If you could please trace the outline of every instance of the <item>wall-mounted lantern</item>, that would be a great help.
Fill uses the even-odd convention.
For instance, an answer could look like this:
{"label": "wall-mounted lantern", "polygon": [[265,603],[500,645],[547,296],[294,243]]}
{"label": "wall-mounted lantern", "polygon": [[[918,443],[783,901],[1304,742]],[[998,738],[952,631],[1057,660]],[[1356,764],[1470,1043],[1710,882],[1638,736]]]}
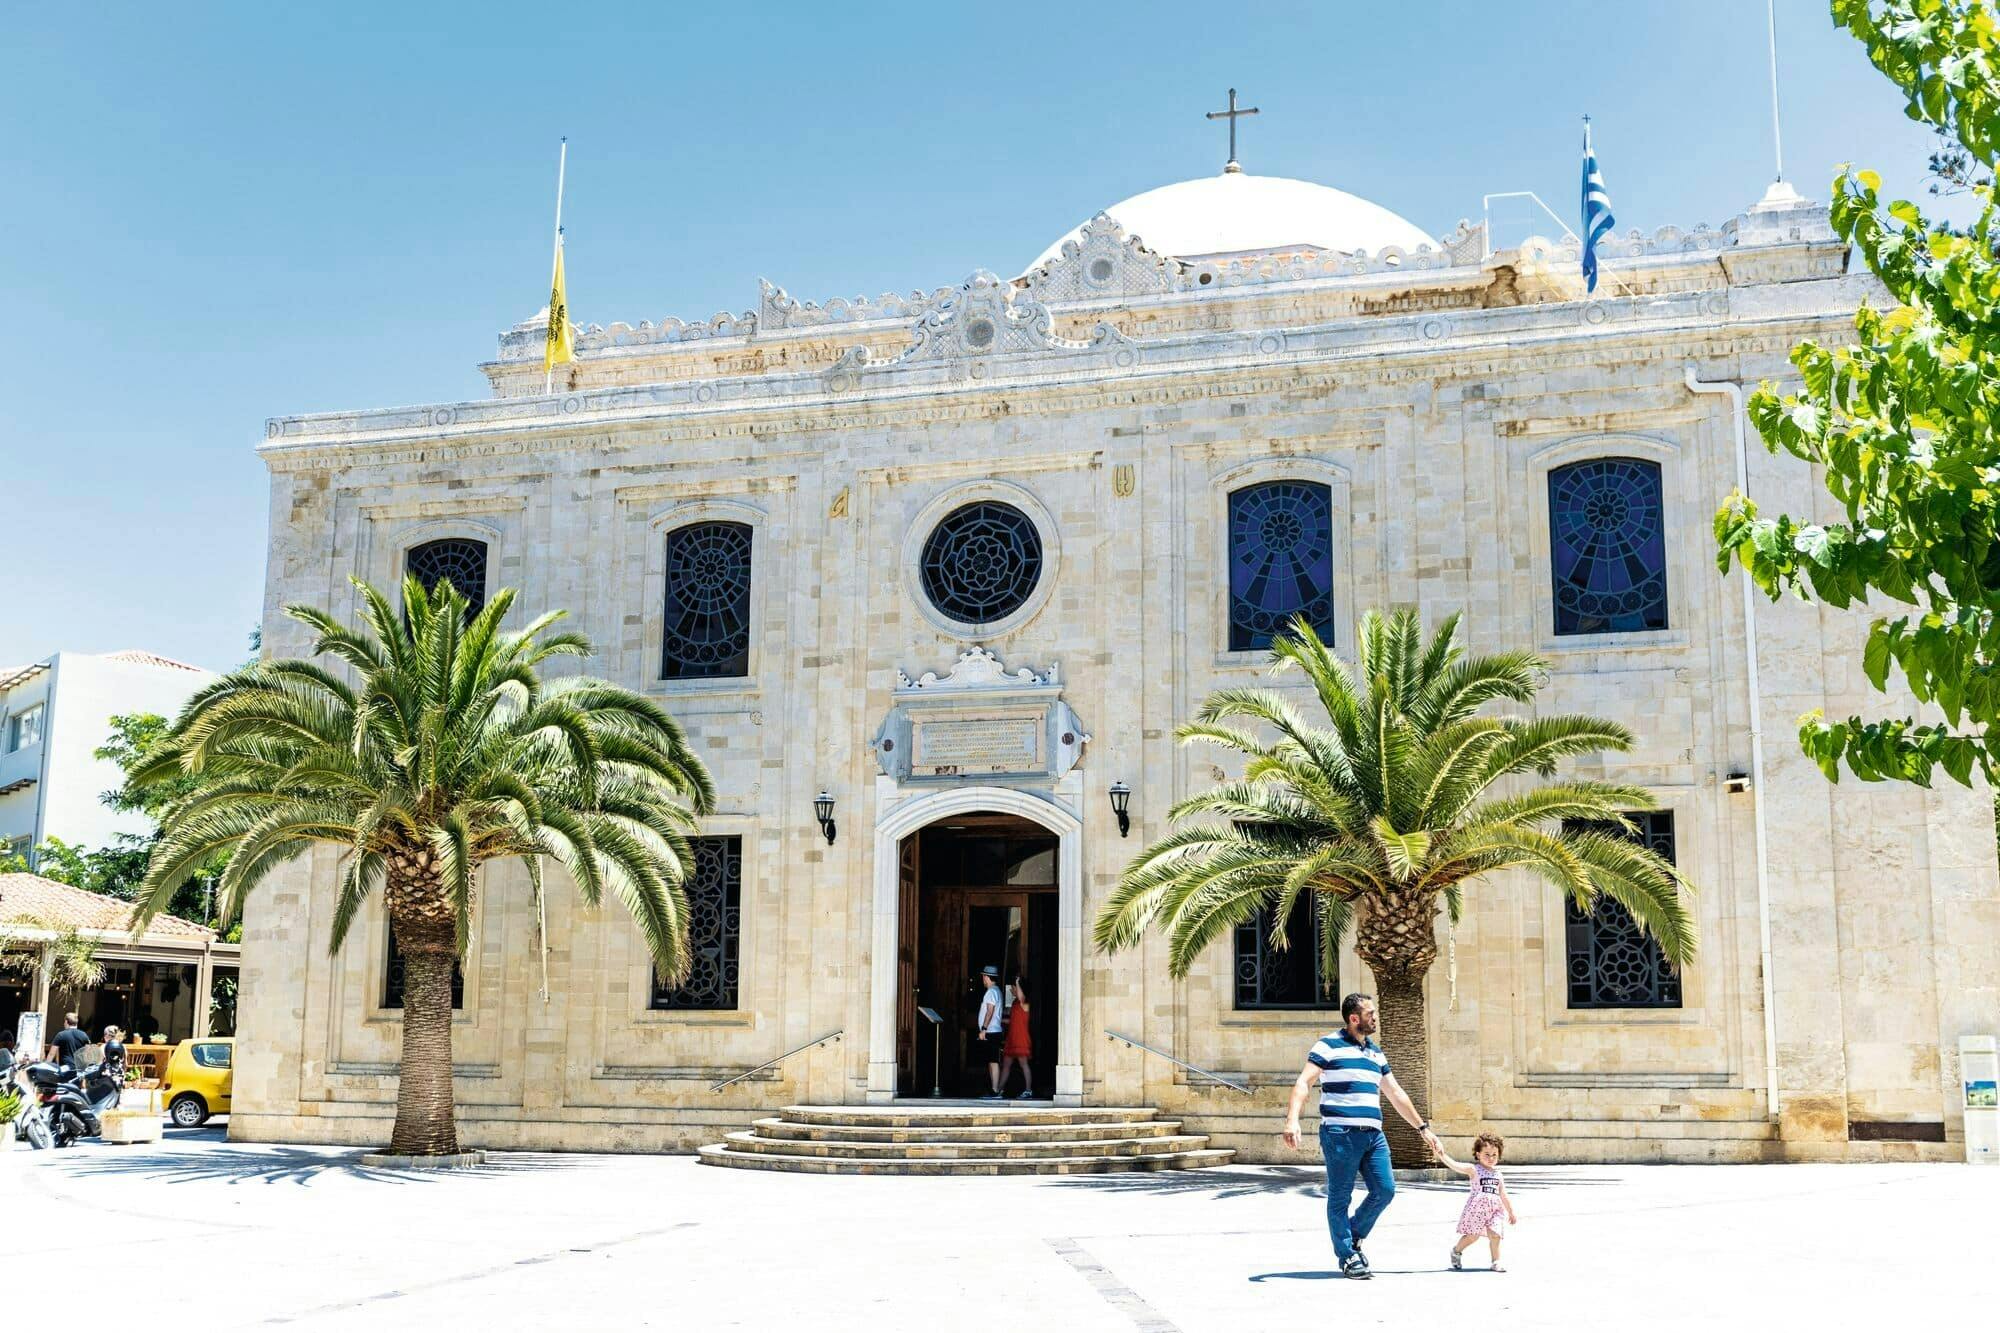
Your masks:
{"label": "wall-mounted lantern", "polygon": [[828,792],[823,790],[818,794],[813,803],[815,817],[828,845],[835,843],[836,827],[833,817],[835,798]]}
{"label": "wall-mounted lantern", "polygon": [[1118,821],[1121,838],[1128,836],[1130,827],[1129,806],[1131,789],[1121,781],[1113,782],[1109,790],[1109,798],[1115,815]]}

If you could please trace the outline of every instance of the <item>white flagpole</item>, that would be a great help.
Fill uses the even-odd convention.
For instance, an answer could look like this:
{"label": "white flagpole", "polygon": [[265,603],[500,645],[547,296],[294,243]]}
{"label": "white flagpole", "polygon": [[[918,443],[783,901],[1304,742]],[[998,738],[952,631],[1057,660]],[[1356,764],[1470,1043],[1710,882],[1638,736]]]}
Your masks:
{"label": "white flagpole", "polygon": [[[566,166],[566,135],[560,142],[558,188],[555,212],[555,223],[552,253],[552,272],[561,252],[562,229],[561,218]],[[552,392],[552,366],[545,368],[545,395]],[[549,315],[551,327],[557,316],[551,300]]]}
{"label": "white flagpole", "polygon": [[1767,0],[1767,18],[1769,38],[1769,52],[1771,99],[1776,180],[1784,181],[1779,103],[1779,83],[1775,25],[1775,0]]}

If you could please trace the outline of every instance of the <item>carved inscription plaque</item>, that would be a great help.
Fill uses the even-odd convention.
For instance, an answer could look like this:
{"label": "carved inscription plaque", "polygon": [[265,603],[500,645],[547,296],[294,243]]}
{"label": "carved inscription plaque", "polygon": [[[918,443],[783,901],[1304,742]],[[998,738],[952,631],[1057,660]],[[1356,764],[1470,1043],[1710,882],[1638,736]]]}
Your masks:
{"label": "carved inscription plaque", "polygon": [[1033,772],[1046,767],[1042,752],[1045,717],[1039,709],[1034,715],[1005,718],[952,718],[920,719],[913,724],[912,776],[934,777]]}

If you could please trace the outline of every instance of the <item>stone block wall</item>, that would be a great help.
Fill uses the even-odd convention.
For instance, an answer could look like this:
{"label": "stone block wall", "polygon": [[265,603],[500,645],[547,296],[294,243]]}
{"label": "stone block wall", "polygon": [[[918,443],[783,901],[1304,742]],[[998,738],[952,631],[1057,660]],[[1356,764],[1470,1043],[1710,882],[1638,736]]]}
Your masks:
{"label": "stone block wall", "polygon": [[[352,611],[349,572],[389,584],[409,546],[445,534],[488,541],[493,583],[520,587],[522,613],[563,606],[599,648],[587,669],[651,693],[682,719],[722,793],[711,830],[744,838],[740,1008],[730,1012],[650,1012],[648,961],[615,907],[586,911],[552,877],[545,959],[519,867],[486,870],[456,1039],[462,1128],[469,1143],[542,1148],[685,1150],[787,1102],[860,1102],[868,1089],[874,871],[870,829],[897,797],[870,748],[901,671],[945,670],[967,643],[924,610],[913,587],[909,537],[963,497],[1022,494],[1049,526],[1048,600],[1021,626],[985,643],[1008,664],[1061,665],[1064,697],[1092,736],[1065,788],[1043,792],[1081,820],[1085,920],[1175,801],[1222,771],[1171,736],[1212,688],[1266,683],[1261,655],[1227,651],[1226,496],[1235,486],[1286,475],[1323,481],[1334,493],[1337,634],[1347,647],[1362,609],[1416,604],[1431,621],[1458,611],[1473,651],[1535,646],[1553,665],[1539,709],[1599,713],[1630,725],[1639,742],[1587,771],[1648,787],[1675,817],[1680,863],[1696,884],[1702,946],[1677,1010],[1571,1011],[1564,1002],[1562,905],[1552,890],[1517,875],[1478,885],[1430,988],[1435,1118],[1453,1135],[1497,1127],[1515,1160],[1750,1160],[1955,1155],[1955,1038],[2000,1025],[2000,905],[1987,794],[1825,784],[1791,740],[1799,712],[1882,709],[1857,672],[1864,616],[1795,604],[1758,605],[1779,1117],[1771,1118],[1752,798],[1724,790],[1724,775],[1749,770],[1749,695],[1740,589],[1713,570],[1708,519],[1735,481],[1734,436],[1723,400],[1690,394],[1683,374],[1745,382],[1785,373],[1784,352],[1804,332],[1836,336],[1857,289],[1827,280],[1739,293],[1703,324],[1633,332],[1582,322],[1463,347],[1446,340],[1392,354],[1067,379],[1055,376],[804,406],[554,421],[395,441],[360,437],[274,452],[266,651],[301,653],[308,639],[278,608],[302,600]],[[336,857],[317,852],[253,899],[246,926],[234,1136],[262,1139],[376,1143],[392,1112],[399,1018],[380,1006],[384,922],[373,906],[340,956],[325,952]],[[1284,1097],[1311,1041],[1337,1014],[1237,1012],[1226,949],[1175,981],[1152,940],[1127,955],[1082,960],[1083,1100],[1158,1106],[1253,1161],[1274,1159]],[[1549,609],[1547,470],[1601,454],[1643,455],[1662,466],[1668,510],[1670,628],[1647,634],[1557,638]],[[750,676],[737,682],[659,680],[665,532],[713,516],[752,526],[754,571]],[[1820,502],[1809,474],[1749,442],[1752,490],[1799,513]],[[1111,1030],[1256,1086],[1246,1097],[1105,1036]],[[718,1094],[710,1085],[831,1032],[842,1037]],[[828,848],[810,816],[819,789],[835,793],[842,838]],[[1104,791],[1119,779],[1132,785],[1133,836],[1120,839]],[[1945,1142],[1863,1136],[1925,1122],[1941,1124]],[[1372,990],[1349,948],[1341,986]]]}

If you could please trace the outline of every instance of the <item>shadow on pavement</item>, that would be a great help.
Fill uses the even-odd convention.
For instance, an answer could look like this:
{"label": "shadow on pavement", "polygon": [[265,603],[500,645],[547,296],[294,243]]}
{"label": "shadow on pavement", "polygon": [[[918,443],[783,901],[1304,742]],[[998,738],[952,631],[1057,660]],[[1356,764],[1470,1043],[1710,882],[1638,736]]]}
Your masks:
{"label": "shadow on pavement", "polygon": [[444,1171],[363,1166],[359,1150],[214,1146],[195,1153],[171,1152],[135,1152],[108,1148],[64,1163],[70,1175],[114,1179],[143,1179],[170,1182],[217,1181],[227,1183],[308,1183],[322,1178],[398,1184],[435,1181],[441,1178],[492,1178],[580,1166],[581,1159],[553,1153],[511,1152],[491,1155],[482,1166]]}
{"label": "shadow on pavement", "polygon": [[[1097,1175],[1082,1174],[1048,1177],[1042,1183],[1046,1187],[1113,1194],[1154,1196],[1201,1195],[1222,1199],[1292,1195],[1321,1198],[1325,1196],[1325,1171],[1316,1165],[1235,1168],[1220,1170],[1134,1172]],[[1507,1174],[1509,1192],[1525,1194],[1544,1189],[1619,1184],[1617,1178],[1555,1168],[1535,1169]],[[1468,1189],[1463,1179],[1454,1176],[1450,1181],[1397,1181],[1398,1192],[1433,1192],[1463,1195]]]}
{"label": "shadow on pavement", "polygon": [[1161,1196],[1203,1194],[1219,1199],[1281,1195],[1324,1196],[1324,1173],[1318,1166],[1308,1167],[1277,1167],[1228,1170],[1203,1170],[1132,1172],[1097,1175],[1080,1174],[1049,1177],[1042,1182],[1048,1187],[1116,1194]]}
{"label": "shadow on pavement", "polygon": [[[1510,1193],[1530,1193],[1542,1189],[1616,1185],[1621,1182],[1616,1178],[1557,1168],[1522,1168],[1504,1171],[1506,1184]],[[1398,1181],[1398,1191],[1465,1194],[1469,1188],[1464,1178],[1454,1175],[1451,1179],[1443,1181]]]}
{"label": "shadow on pavement", "polygon": [[1264,1273],[1249,1276],[1247,1280],[1252,1283],[1262,1283],[1273,1280],[1307,1280],[1311,1281],[1339,1279],[1343,1276],[1338,1270],[1308,1270]]}

